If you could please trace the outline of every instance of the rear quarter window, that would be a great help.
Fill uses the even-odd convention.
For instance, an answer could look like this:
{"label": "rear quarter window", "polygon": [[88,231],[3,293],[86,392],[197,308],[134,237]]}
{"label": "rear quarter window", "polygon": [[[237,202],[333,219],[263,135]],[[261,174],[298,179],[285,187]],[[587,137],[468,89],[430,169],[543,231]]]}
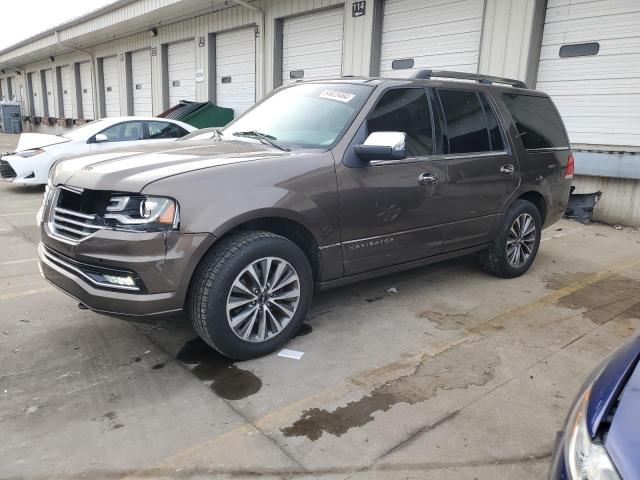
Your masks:
{"label": "rear quarter window", "polygon": [[553,148],[570,148],[563,124],[551,100],[547,97],[518,94],[504,93],[503,100],[513,119],[522,143],[527,150],[533,150]]}

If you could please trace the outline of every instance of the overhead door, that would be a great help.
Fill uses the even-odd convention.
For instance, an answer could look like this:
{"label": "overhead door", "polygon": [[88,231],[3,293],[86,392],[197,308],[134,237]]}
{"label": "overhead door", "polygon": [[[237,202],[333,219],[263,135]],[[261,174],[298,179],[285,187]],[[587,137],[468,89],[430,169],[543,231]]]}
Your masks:
{"label": "overhead door", "polygon": [[118,65],[117,56],[104,58],[102,64],[103,72],[103,76],[105,116],[107,117],[120,116],[120,110],[119,79]]}
{"label": "overhead door", "polygon": [[380,75],[388,77],[407,77],[416,69],[427,68],[454,70],[468,72],[477,72],[479,59],[484,7],[484,0],[384,0],[383,6],[384,12],[383,19],[380,58]]}
{"label": "overhead door", "polygon": [[195,100],[196,85],[195,82],[195,45],[193,40],[190,40],[168,45],[167,53],[169,100],[169,107],[178,104],[180,100]]}
{"label": "overhead door", "polygon": [[32,96],[33,115],[39,117],[43,116],[43,109],[42,98],[40,94],[39,82],[36,72],[31,72],[33,73],[28,73],[28,83],[29,91]]}
{"label": "overhead door", "polygon": [[152,116],[152,71],[150,51],[146,49],[141,51],[132,52],[131,57],[132,88],[133,110],[133,115],[142,116]]}
{"label": "overhead door", "polygon": [[90,62],[82,62],[79,65],[80,89],[82,110],[82,118],[87,119],[95,119],[94,113],[93,96],[91,78],[92,75]]}
{"label": "overhead door", "polygon": [[49,117],[55,117],[55,100],[54,91],[53,72],[50,68],[44,71],[45,85],[45,92],[42,93],[44,97],[47,105],[47,113]]}
{"label": "overhead door", "polygon": [[342,71],[342,52],[344,13],[343,8],[335,8],[330,10],[283,19],[283,27],[282,42],[283,46],[282,59],[283,68],[282,79],[284,85],[294,82],[298,79],[306,80],[340,76]]}
{"label": "overhead door", "polygon": [[61,86],[60,90],[62,95],[63,112],[60,113],[60,117],[65,118],[72,118],[72,101],[71,94],[72,96],[71,83],[71,66],[65,65],[60,67],[60,76]]}
{"label": "overhead door", "polygon": [[219,106],[233,109],[236,117],[252,106],[255,101],[255,81],[256,77],[255,66],[255,51],[256,45],[254,28],[246,28],[234,31],[216,35],[216,102]]}
{"label": "overhead door", "polygon": [[640,2],[636,0],[597,0],[589,2],[578,2],[566,0],[548,0],[536,88],[550,94],[558,107],[567,127],[571,143],[575,144],[629,146],[640,146],[640,27]]}

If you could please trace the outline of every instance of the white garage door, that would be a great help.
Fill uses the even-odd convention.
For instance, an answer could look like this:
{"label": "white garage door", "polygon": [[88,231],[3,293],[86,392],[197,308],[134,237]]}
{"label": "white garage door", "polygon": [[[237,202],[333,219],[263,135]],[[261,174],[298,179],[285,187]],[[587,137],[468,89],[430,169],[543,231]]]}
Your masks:
{"label": "white garage door", "polygon": [[571,142],[577,144],[640,146],[640,27],[640,2],[636,0],[604,0],[585,2],[562,0],[549,0],[546,16],[536,88],[550,94],[558,107],[566,124]]}
{"label": "white garage door", "polygon": [[91,67],[90,62],[83,62],[79,64],[81,101],[82,109],[82,118],[87,119],[94,119],[94,110],[91,77]]}
{"label": "white garage door", "polygon": [[410,75],[412,71],[423,68],[454,70],[477,73],[483,20],[484,0],[385,0],[380,58],[380,75],[390,77],[405,77]]}
{"label": "white garage door", "polygon": [[119,76],[117,57],[114,57],[103,58],[103,82],[104,88],[105,116],[108,117],[119,116],[120,114]]}
{"label": "white garage door", "polygon": [[222,107],[232,108],[236,117],[252,106],[255,102],[255,51],[256,45],[254,28],[245,28],[234,31],[216,35],[216,104]]}
{"label": "white garage door", "polygon": [[300,78],[308,80],[340,76],[342,71],[342,51],[344,12],[343,7],[329,10],[285,19],[283,23],[283,84],[286,85],[294,82]]}
{"label": "white garage door", "polygon": [[60,117],[65,118],[72,118],[72,101],[71,78],[71,66],[65,65],[60,67],[60,75],[61,89],[63,102],[63,112],[61,112]]}
{"label": "white garage door", "polygon": [[54,93],[53,70],[49,69],[45,71],[45,92],[43,92],[43,95],[46,100],[47,106],[47,113],[49,117],[55,117],[55,98]]}
{"label": "white garage door", "polygon": [[39,117],[43,116],[43,108],[40,84],[39,78],[36,72],[31,72],[33,73],[28,73],[29,79],[29,86],[33,99],[33,104],[34,110],[33,115]]}
{"label": "white garage door", "polygon": [[180,100],[195,100],[196,87],[195,80],[195,45],[193,40],[176,43],[168,45],[168,59],[169,103],[170,107],[178,104]]}
{"label": "white garage door", "polygon": [[152,116],[152,72],[150,50],[141,50],[131,53],[132,85],[133,115],[142,116]]}

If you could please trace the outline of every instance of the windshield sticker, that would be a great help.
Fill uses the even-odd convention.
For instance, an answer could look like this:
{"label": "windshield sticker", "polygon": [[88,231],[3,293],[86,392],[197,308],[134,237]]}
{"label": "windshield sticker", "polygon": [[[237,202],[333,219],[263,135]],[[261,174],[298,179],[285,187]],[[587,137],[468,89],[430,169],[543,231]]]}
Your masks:
{"label": "windshield sticker", "polygon": [[339,101],[345,103],[347,103],[353,99],[355,95],[350,93],[336,90],[324,90],[318,97],[321,98]]}

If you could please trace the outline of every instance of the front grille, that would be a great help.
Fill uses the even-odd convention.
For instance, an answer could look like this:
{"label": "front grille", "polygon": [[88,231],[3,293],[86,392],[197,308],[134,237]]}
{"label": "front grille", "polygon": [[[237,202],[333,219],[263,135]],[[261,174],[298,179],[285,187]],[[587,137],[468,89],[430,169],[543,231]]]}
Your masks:
{"label": "front grille", "polygon": [[12,179],[17,177],[17,175],[15,171],[7,161],[1,160],[0,161],[0,176],[4,179]]}
{"label": "front grille", "polygon": [[101,208],[96,203],[102,203],[99,198],[97,199],[84,196],[82,191],[78,191],[59,186],[53,200],[52,211],[50,215],[50,221],[51,229],[58,235],[74,241],[78,241],[100,230],[108,228],[104,223],[101,217],[95,213],[91,213],[91,210]]}

